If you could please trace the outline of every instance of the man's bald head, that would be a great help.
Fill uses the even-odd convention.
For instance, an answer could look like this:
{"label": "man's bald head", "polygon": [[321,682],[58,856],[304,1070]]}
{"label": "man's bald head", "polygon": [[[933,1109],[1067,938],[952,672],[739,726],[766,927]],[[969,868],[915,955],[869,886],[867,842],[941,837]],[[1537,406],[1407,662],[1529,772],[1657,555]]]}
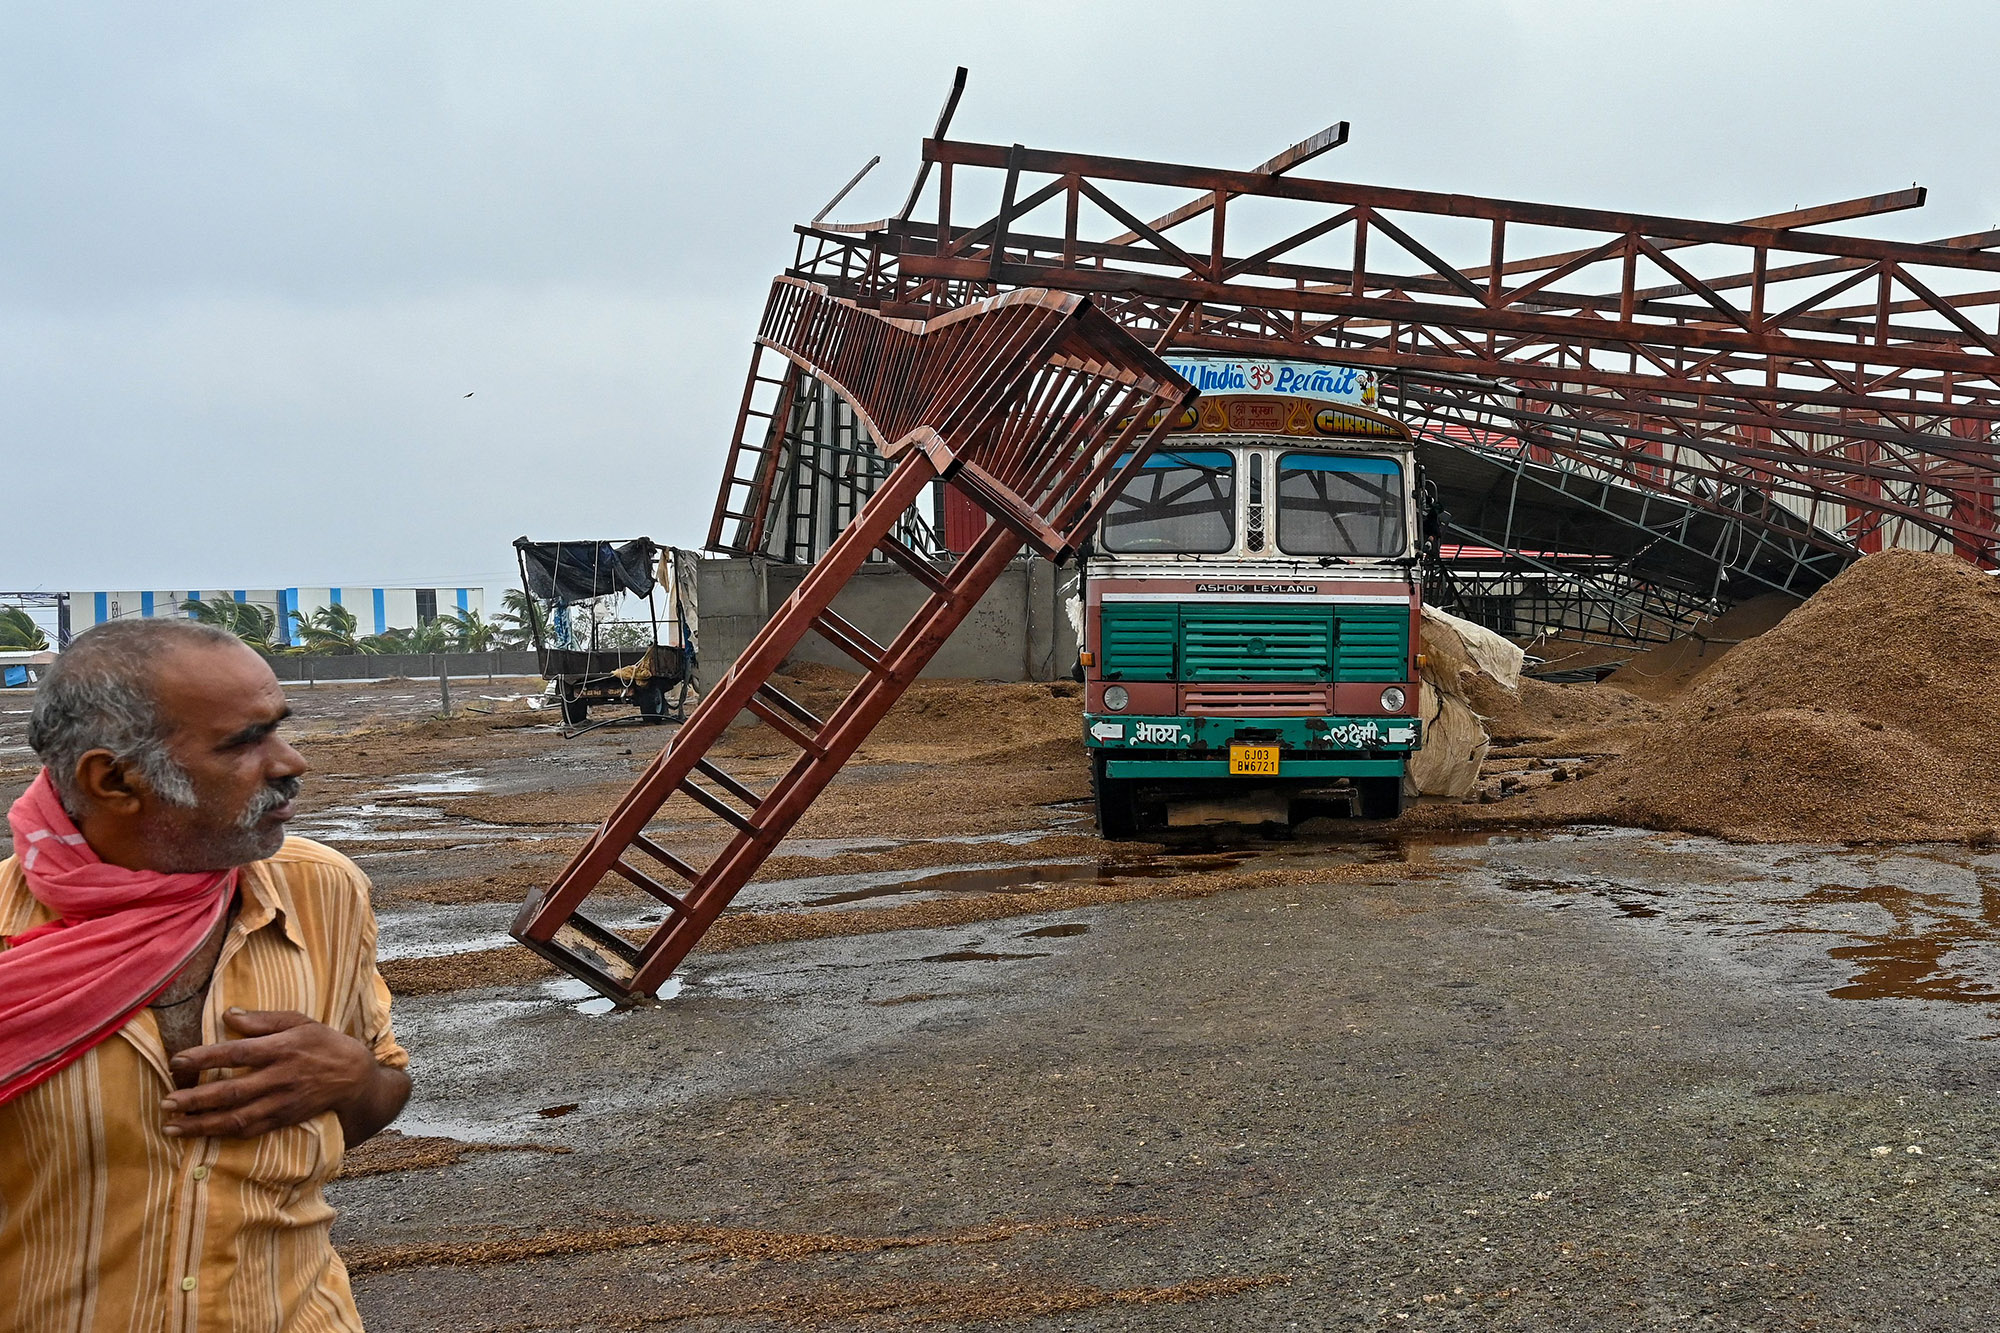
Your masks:
{"label": "man's bald head", "polygon": [[212,651],[226,647],[249,651],[235,636],[217,627],[179,619],[142,619],[107,623],[79,634],[41,677],[30,720],[27,739],[47,770],[67,813],[80,819],[86,803],[77,781],[78,762],[92,750],[104,750],[139,772],[163,801],[186,807],[197,799],[186,774],[174,761],[168,749],[170,728],[162,716],[155,681],[159,664],[184,651]]}

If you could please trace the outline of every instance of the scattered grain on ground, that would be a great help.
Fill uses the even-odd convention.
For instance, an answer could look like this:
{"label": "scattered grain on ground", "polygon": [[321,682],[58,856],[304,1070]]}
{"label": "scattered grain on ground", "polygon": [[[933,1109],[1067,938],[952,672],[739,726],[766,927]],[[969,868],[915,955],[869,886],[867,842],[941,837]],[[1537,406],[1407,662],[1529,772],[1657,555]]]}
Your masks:
{"label": "scattered grain on ground", "polygon": [[343,1178],[356,1178],[404,1171],[445,1167],[455,1164],[469,1153],[532,1152],[566,1154],[572,1151],[569,1147],[527,1143],[478,1143],[437,1136],[406,1135],[392,1129],[386,1129],[345,1152],[339,1174]]}

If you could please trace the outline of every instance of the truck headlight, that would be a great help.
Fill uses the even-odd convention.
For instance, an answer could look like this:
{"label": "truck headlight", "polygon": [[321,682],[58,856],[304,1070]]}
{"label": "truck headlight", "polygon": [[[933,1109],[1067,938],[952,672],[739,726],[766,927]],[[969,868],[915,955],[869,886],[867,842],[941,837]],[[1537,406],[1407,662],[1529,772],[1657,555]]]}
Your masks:
{"label": "truck headlight", "polygon": [[1104,706],[1111,711],[1122,711],[1129,705],[1129,693],[1124,687],[1117,685],[1110,685],[1104,691],[1102,697]]}
{"label": "truck headlight", "polygon": [[1392,686],[1385,689],[1380,696],[1380,704],[1382,709],[1387,712],[1398,712],[1404,707],[1407,697],[1405,691],[1400,687]]}

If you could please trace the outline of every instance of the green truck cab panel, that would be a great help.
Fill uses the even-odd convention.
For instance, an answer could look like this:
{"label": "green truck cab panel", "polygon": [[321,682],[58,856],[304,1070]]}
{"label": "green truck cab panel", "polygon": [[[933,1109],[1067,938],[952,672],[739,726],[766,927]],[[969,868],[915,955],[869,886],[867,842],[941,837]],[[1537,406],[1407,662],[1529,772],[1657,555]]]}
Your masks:
{"label": "green truck cab panel", "polygon": [[1259,603],[1219,604],[1190,600],[1184,603],[1105,604],[1100,611],[1098,675],[1105,681],[1405,682],[1411,678],[1408,605],[1349,604],[1332,601],[1301,605]]}

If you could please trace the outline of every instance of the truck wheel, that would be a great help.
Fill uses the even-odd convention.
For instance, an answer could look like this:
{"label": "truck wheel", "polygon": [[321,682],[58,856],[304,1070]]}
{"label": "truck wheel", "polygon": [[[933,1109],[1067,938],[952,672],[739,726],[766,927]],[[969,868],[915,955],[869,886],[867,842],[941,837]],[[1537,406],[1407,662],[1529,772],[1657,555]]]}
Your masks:
{"label": "truck wheel", "polygon": [[564,687],[561,697],[561,714],[565,726],[574,726],[582,724],[588,717],[588,705],[586,701],[573,695],[569,688]]}
{"label": "truck wheel", "polygon": [[1359,818],[1371,820],[1387,820],[1399,817],[1404,808],[1403,780],[1398,777],[1357,779],[1358,808],[1356,812]]}
{"label": "truck wheel", "polygon": [[1092,782],[1097,833],[1103,840],[1132,840],[1136,834],[1137,817],[1131,781],[1112,779],[1106,776],[1106,760],[1101,756],[1092,756]]}
{"label": "truck wheel", "polygon": [[634,701],[642,717],[650,723],[662,723],[668,720],[665,687],[656,680],[641,687],[634,692]]}

